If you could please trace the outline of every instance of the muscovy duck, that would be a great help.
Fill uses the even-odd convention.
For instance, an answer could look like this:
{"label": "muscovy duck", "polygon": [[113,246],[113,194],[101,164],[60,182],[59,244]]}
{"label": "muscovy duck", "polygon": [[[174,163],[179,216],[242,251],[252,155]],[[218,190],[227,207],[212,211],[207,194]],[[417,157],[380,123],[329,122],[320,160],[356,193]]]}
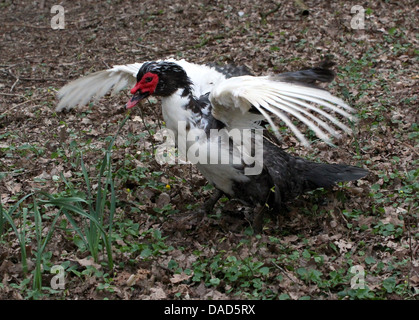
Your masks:
{"label": "muscovy duck", "polygon": [[[268,123],[278,137],[280,132],[269,114],[274,115],[289,127],[303,145],[309,146],[308,141],[287,114],[302,122],[322,140],[331,143],[328,133],[337,138],[340,134],[337,128],[345,132],[352,131],[337,117],[355,120],[354,110],[344,102],[327,91],[316,86],[316,82],[331,82],[335,73],[328,68],[333,64],[326,60],[318,67],[270,76],[253,77],[247,68],[230,66],[200,65],[181,60],[168,59],[118,66],[92,74],[74,81],[63,87],[58,93],[60,101],[56,110],[70,109],[78,105],[84,105],[94,97],[98,99],[111,90],[115,93],[130,85],[132,96],[126,106],[130,110],[140,101],[152,95],[161,97],[163,117],[167,128],[173,131],[180,154],[187,160],[198,150],[205,155],[195,157],[198,169],[216,189],[215,195],[205,203],[201,212],[209,212],[223,194],[259,208],[254,218],[254,226],[259,232],[265,207],[279,211],[284,203],[307,191],[322,187],[329,188],[340,182],[357,180],[369,174],[366,169],[343,164],[316,163],[287,153],[265,134],[263,124]],[[243,143],[246,129],[249,143]],[[239,137],[237,141],[233,138],[238,133]],[[219,133],[212,136],[214,130]]]}

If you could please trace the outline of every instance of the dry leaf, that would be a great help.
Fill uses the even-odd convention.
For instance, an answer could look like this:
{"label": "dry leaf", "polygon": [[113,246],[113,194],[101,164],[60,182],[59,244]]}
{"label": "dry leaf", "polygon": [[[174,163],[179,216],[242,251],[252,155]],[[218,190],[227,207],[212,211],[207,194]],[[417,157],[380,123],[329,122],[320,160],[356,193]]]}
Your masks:
{"label": "dry leaf", "polygon": [[192,273],[191,275],[188,275],[183,272],[179,274],[174,274],[172,278],[171,277],[170,282],[174,284],[177,283],[187,280],[192,277]]}
{"label": "dry leaf", "polygon": [[101,265],[98,264],[94,262],[94,259],[92,258],[88,259],[90,258],[77,259],[77,258],[74,260],[72,261],[76,261],[82,266],[92,266],[96,268],[97,269],[101,269]]}
{"label": "dry leaf", "polygon": [[159,287],[153,287],[155,288],[150,288],[151,294],[149,295],[149,299],[152,300],[162,300],[167,298],[167,296],[163,288]]}

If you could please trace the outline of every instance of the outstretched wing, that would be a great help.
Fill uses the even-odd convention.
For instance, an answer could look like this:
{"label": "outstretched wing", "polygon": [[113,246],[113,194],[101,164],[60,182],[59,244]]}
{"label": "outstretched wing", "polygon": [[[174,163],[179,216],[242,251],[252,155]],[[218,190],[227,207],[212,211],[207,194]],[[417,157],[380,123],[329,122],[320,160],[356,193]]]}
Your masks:
{"label": "outstretched wing", "polygon": [[285,81],[286,77],[264,77],[242,76],[225,80],[216,86],[211,92],[209,98],[213,106],[212,112],[214,117],[227,125],[227,127],[246,128],[256,127],[258,121],[265,119],[268,121],[275,133],[279,136],[279,132],[270,115],[273,114],[285,123],[294,133],[299,140],[307,147],[308,141],[287,115],[290,115],[307,125],[322,140],[331,143],[329,136],[323,130],[338,138],[339,133],[332,125],[337,127],[346,132],[351,132],[350,128],[340,121],[335,114],[351,120],[356,120],[352,114],[354,110],[343,101],[322,89]]}
{"label": "outstretched wing", "polygon": [[129,86],[134,86],[136,82],[136,76],[142,65],[141,63],[135,63],[133,64],[114,66],[113,68],[97,72],[91,74],[73,81],[66,85],[58,91],[59,102],[56,108],[56,111],[61,111],[64,109],[71,109],[78,105],[82,106],[89,102],[93,98],[98,99],[105,95],[112,89],[112,94],[114,94]]}

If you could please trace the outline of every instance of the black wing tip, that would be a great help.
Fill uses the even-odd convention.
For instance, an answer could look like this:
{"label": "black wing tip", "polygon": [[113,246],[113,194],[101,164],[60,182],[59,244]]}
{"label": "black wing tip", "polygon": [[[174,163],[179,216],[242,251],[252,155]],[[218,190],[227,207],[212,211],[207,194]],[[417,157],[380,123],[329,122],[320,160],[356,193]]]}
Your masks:
{"label": "black wing tip", "polygon": [[253,75],[249,68],[243,65],[241,66],[237,66],[233,64],[230,64],[220,65],[216,63],[207,63],[207,66],[214,68],[217,71],[223,74],[226,78],[230,78],[235,77],[247,75]]}
{"label": "black wing tip", "polygon": [[370,173],[369,170],[359,167],[353,167],[353,166],[344,174],[343,178],[344,180],[342,181],[354,181],[365,177]]}
{"label": "black wing tip", "polygon": [[317,66],[309,68],[305,68],[301,70],[293,72],[287,72],[279,74],[276,77],[278,80],[292,83],[295,83],[312,86],[316,85],[317,82],[323,82],[327,83],[333,81],[334,77],[336,76],[335,72],[331,68],[337,64],[329,57],[325,57]]}
{"label": "black wing tip", "polygon": [[315,187],[324,187],[328,188],[333,186],[339,182],[344,182],[355,181],[361,179],[365,177],[370,173],[369,170],[359,167],[342,164],[311,163],[310,168],[307,172],[307,180],[311,182]]}

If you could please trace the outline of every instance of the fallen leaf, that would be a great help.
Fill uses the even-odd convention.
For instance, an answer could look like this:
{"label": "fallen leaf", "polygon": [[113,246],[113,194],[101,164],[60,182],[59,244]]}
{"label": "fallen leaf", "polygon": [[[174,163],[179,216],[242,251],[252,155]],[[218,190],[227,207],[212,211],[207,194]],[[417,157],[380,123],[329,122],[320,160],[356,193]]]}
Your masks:
{"label": "fallen leaf", "polygon": [[96,268],[97,269],[101,269],[101,265],[98,264],[94,262],[94,259],[92,258],[88,259],[90,258],[77,259],[77,258],[74,260],[72,261],[76,261],[82,266],[92,266]]}
{"label": "fallen leaf", "polygon": [[150,300],[162,300],[167,298],[167,296],[164,290],[160,287],[153,287],[155,288],[150,288],[151,294],[149,296]]}
{"label": "fallen leaf", "polygon": [[174,274],[172,278],[170,280],[173,284],[181,282],[187,280],[192,277],[192,273],[191,275],[188,275],[183,272],[179,274]]}

